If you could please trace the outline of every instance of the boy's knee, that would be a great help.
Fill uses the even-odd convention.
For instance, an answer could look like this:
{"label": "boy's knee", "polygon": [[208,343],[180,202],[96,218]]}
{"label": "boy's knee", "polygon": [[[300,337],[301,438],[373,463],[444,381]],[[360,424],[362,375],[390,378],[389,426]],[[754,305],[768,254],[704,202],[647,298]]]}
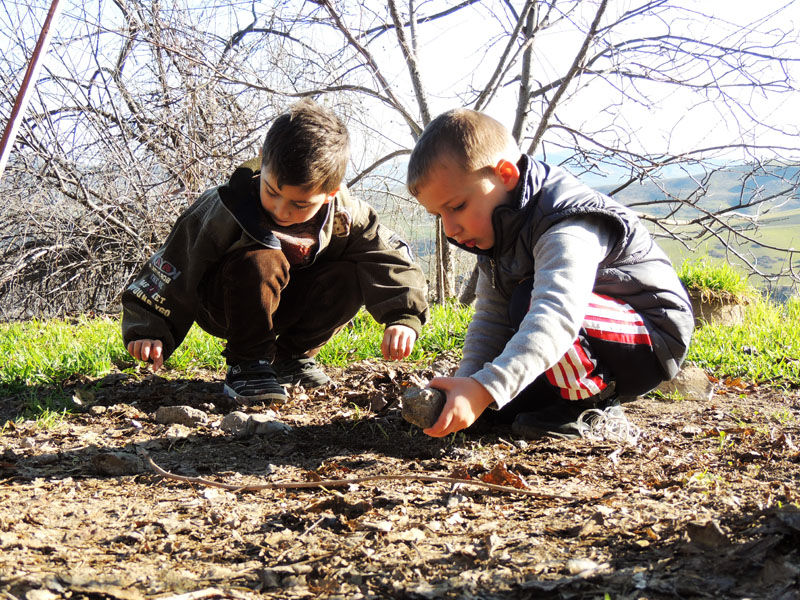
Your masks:
{"label": "boy's knee", "polygon": [[235,288],[250,287],[259,284],[266,283],[279,289],[284,287],[289,277],[289,264],[281,250],[261,248],[259,249],[246,249],[233,254],[226,262],[223,268],[224,278],[224,285],[229,288]]}

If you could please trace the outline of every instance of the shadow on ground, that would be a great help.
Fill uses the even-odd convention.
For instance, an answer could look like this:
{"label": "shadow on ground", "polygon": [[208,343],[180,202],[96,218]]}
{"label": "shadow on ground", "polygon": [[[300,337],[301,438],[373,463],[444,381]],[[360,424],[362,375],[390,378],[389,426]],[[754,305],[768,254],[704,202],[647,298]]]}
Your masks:
{"label": "shadow on ground", "polygon": [[[219,421],[235,407],[223,395],[217,373],[187,381],[124,375],[64,388],[64,396],[79,399],[72,412],[48,428],[26,419],[7,423],[0,438],[0,503],[19,508],[0,514],[0,592],[11,598],[138,598],[168,598],[191,592],[194,598],[575,598],[796,598],[800,575],[800,515],[798,511],[800,408],[797,393],[755,387],[746,393],[718,386],[712,402],[664,402],[649,398],[625,407],[629,416],[645,433],[636,447],[584,440],[519,440],[503,429],[433,440],[401,419],[396,400],[409,378],[394,367],[361,364],[334,374],[338,387],[313,393],[297,389],[273,416],[291,428],[273,436],[234,436],[220,431]],[[501,465],[540,496],[403,479],[379,481],[344,487],[237,492],[160,477],[147,467],[143,452],[168,471],[236,486],[382,475],[431,475],[481,478]],[[167,405],[200,409],[208,419],[193,425],[156,423],[156,410]],[[15,413],[19,399],[2,403],[4,415]],[[265,406],[244,408],[246,414],[270,414]],[[32,388],[21,395],[28,400],[38,391]]]}

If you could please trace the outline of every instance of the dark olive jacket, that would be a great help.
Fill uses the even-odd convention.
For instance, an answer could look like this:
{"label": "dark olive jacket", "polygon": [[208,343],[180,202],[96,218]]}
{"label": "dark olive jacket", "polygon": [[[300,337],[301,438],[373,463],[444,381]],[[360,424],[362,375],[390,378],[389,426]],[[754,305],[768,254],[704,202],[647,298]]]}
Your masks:
{"label": "dark olive jacket", "polygon": [[[227,184],[207,190],[177,220],[165,243],[143,267],[122,295],[123,312],[122,331],[125,344],[135,339],[159,339],[164,344],[165,358],[181,343],[195,320],[206,277],[225,255],[245,247],[262,247],[280,249],[280,243],[270,229],[269,220],[261,205],[254,179],[259,177],[260,162],[256,159],[237,169]],[[367,204],[355,198],[343,187],[333,200],[320,209],[327,212],[318,235],[318,246],[312,264],[321,261],[349,261],[355,263],[366,308],[377,321],[387,326],[399,324],[409,326],[418,333],[427,316],[427,287],[425,277],[419,266],[413,262],[408,245],[394,233],[379,223],[375,211]]]}

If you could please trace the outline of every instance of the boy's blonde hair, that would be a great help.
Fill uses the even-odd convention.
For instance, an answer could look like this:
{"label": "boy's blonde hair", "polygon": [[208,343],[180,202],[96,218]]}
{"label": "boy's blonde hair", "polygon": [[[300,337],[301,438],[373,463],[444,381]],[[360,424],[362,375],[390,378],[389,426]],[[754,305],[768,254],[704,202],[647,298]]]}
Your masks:
{"label": "boy's blonde hair", "polygon": [[297,186],[310,191],[328,193],[338,189],[345,176],[350,149],[349,135],[345,124],[333,112],[310,99],[303,99],[290,106],[287,112],[276,118],[268,131],[262,147],[262,167],[274,177],[279,188],[285,185]]}
{"label": "boy's blonde hair", "polygon": [[520,154],[516,144],[507,128],[498,121],[480,112],[468,109],[460,108],[448,111],[439,115],[426,126],[410,155],[407,174],[407,186],[410,193],[416,197],[433,169],[445,159],[449,159],[466,172],[471,172],[486,168],[493,168],[500,157]]}

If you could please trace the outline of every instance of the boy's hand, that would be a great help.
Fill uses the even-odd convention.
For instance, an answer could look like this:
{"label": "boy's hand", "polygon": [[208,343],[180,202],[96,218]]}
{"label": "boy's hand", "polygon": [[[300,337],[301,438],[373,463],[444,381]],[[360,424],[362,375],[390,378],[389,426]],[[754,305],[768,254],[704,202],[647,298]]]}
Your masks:
{"label": "boy's hand", "polygon": [[429,428],[422,430],[428,435],[434,437],[442,437],[466,428],[472,424],[494,400],[485,387],[473,379],[468,377],[451,378],[437,377],[429,381],[429,386],[442,390],[447,396],[447,401],[436,423]]}
{"label": "boy's hand", "polygon": [[163,345],[160,340],[144,339],[128,342],[127,350],[134,358],[145,362],[149,360],[152,362],[154,372],[158,370],[163,364]]}
{"label": "boy's hand", "polygon": [[381,345],[381,349],[383,356],[386,360],[401,360],[407,357],[413,349],[417,335],[415,331],[409,327],[402,325],[393,325],[386,328]]}

